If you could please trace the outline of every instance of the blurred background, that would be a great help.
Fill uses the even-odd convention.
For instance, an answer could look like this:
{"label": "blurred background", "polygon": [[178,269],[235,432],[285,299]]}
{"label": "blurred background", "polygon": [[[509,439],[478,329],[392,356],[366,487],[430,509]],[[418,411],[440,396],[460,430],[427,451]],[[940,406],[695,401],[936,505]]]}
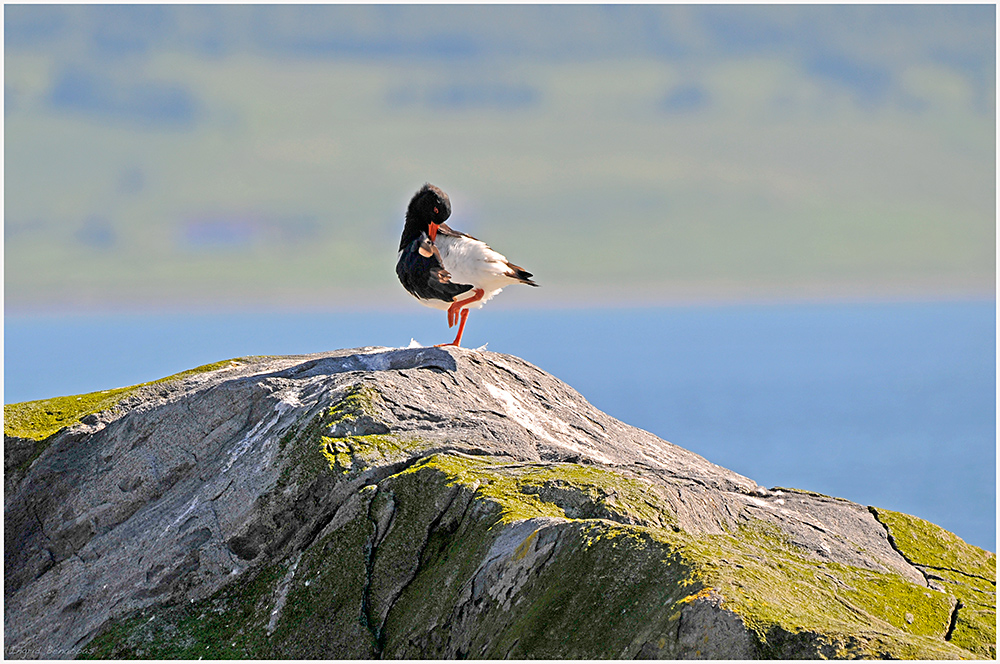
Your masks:
{"label": "blurred background", "polygon": [[454,198],[454,227],[478,234],[543,276],[546,289],[510,296],[526,304],[671,301],[706,297],[993,293],[995,268],[995,23],[993,6],[369,6],[5,5],[5,294],[9,310],[275,306],[331,308],[349,304],[396,306],[406,302],[392,270],[405,203],[426,180],[440,185]]}
{"label": "blurred background", "polygon": [[994,5],[610,5],[343,5],[4,5],[4,193],[5,403],[138,383],[226,357],[450,340],[443,313],[420,308],[395,281],[394,264],[406,201],[426,181],[444,187],[453,201],[452,227],[479,236],[536,275],[542,289],[511,288],[469,319],[466,344],[520,355],[569,382],[603,410],[766,484],[793,485],[919,514],[995,551],[996,18]]}

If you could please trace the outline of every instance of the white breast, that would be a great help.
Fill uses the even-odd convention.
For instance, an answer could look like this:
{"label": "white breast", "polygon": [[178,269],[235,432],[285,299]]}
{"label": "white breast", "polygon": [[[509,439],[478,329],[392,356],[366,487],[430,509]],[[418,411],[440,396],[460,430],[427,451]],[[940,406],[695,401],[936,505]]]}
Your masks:
{"label": "white breast", "polygon": [[478,308],[495,295],[504,287],[518,281],[509,277],[510,270],[504,256],[493,250],[482,241],[464,236],[457,237],[438,234],[434,242],[441,254],[445,269],[451,274],[451,282],[459,284],[468,284],[485,290],[483,299],[472,306]]}

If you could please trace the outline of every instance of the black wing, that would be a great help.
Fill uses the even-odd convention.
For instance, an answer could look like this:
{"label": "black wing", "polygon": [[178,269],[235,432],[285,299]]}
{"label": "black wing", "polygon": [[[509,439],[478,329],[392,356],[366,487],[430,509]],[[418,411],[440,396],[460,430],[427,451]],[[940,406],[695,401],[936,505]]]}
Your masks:
{"label": "black wing", "polygon": [[436,299],[448,302],[453,301],[456,296],[471,290],[473,285],[451,283],[451,276],[444,267],[439,251],[424,232],[419,239],[415,240],[401,251],[396,267],[397,276],[406,290],[419,299]]}

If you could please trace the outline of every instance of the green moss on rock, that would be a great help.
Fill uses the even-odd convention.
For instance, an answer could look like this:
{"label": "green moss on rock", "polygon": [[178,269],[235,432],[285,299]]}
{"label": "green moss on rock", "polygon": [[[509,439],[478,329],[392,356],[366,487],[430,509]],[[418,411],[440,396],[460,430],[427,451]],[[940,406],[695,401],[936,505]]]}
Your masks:
{"label": "green moss on rock", "polygon": [[[375,387],[361,383],[349,387],[343,397],[304,424],[293,428],[281,438],[280,445],[282,451],[291,444],[296,466],[304,466],[310,476],[328,470],[341,474],[364,471],[376,466],[402,461],[430,445],[417,437],[402,437],[388,434],[388,428],[379,421],[379,403],[382,399]],[[357,433],[358,430],[376,429],[382,433]],[[287,483],[291,469],[287,469],[281,483]]]}
{"label": "green moss on rock", "polygon": [[649,483],[620,472],[575,463],[505,463],[498,460],[443,454],[424,459],[411,470],[415,472],[426,465],[448,474],[452,482],[477,487],[477,496],[493,501],[501,508],[501,522],[506,523],[542,516],[572,519],[603,518],[619,522],[652,525],[667,525],[675,522],[675,517],[669,505]]}
{"label": "green moss on rock", "polygon": [[870,511],[886,528],[893,546],[909,561],[920,568],[932,583],[941,587],[958,602],[949,641],[978,655],[996,659],[996,557],[993,553],[968,544],[957,536],[934,524],[910,515],[871,506]]}
{"label": "green moss on rock", "polygon": [[290,427],[279,441],[279,450],[292,460],[283,467],[278,482],[278,491],[282,490],[290,483],[296,480],[313,477],[327,470],[327,463],[324,456],[321,438],[329,426],[329,410],[327,409],[308,419]]}
{"label": "green moss on rock", "polygon": [[492,501],[499,510],[497,522],[503,524],[544,516],[567,518],[565,512],[555,504],[542,500],[535,494],[521,492],[517,476],[517,468],[489,459],[483,459],[447,454],[438,454],[421,460],[402,474],[416,474],[429,467],[446,475],[449,486],[462,485],[474,488],[477,498]]}
{"label": "green moss on rock", "polygon": [[404,439],[396,436],[371,434],[367,435],[338,437],[320,436],[320,452],[326,458],[328,469],[344,474],[354,471],[360,471],[382,464],[402,461],[426,445],[423,441],[413,438]]}
{"label": "green moss on rock", "polygon": [[331,426],[347,421],[354,421],[366,415],[373,418],[378,417],[378,410],[377,403],[382,399],[377,389],[370,385],[361,383],[350,386],[345,395],[338,403],[331,407],[328,413],[328,421]]}
{"label": "green moss on rock", "polygon": [[522,493],[532,493],[549,502],[560,505],[569,518],[604,518],[618,522],[639,525],[662,526],[675,523],[676,519],[671,508],[652,483],[629,476],[623,473],[580,464],[562,463],[539,468],[529,467],[517,475]]}
{"label": "green moss on rock", "polygon": [[957,611],[955,625],[950,638],[950,642],[968,650],[983,658],[996,659],[996,612],[994,607],[978,605],[963,605]]}
{"label": "green moss on rock", "polygon": [[[751,520],[728,534],[696,535],[677,530],[668,503],[643,480],[617,471],[568,463],[507,463],[496,459],[441,453],[414,461],[408,468],[354,494],[301,557],[294,572],[287,563],[264,568],[250,584],[234,584],[191,606],[162,608],[110,624],[86,649],[93,657],[334,658],[404,657],[543,658],[627,658],[691,654],[678,645],[682,616],[709,601],[717,613],[749,630],[745,651],[735,650],[729,656],[950,659],[989,655],[996,607],[988,588],[991,556],[945,533],[930,532],[920,519],[879,511],[898,545],[926,564],[945,561],[967,571],[935,568],[944,591],[913,584],[898,575],[821,560],[797,548],[778,527]],[[381,435],[339,437],[348,448],[335,453],[323,450],[332,437],[321,434],[349,415],[372,417],[360,399],[358,407],[330,407],[290,440],[317,459],[323,473],[333,468],[351,472],[365,455],[413,454],[404,441]],[[547,516],[492,560],[493,590],[484,592],[485,564],[499,538],[524,521]],[[939,553],[923,537],[943,537]]]}
{"label": "green moss on rock", "polygon": [[[684,586],[689,589],[712,587],[725,599],[725,606],[740,616],[756,636],[761,655],[794,657],[806,646],[812,654],[869,657],[902,654],[913,657],[962,657],[963,651],[945,642],[953,601],[949,595],[909,583],[896,575],[812,560],[784,540],[776,529],[747,526],[734,535],[694,537],[665,528],[608,524],[597,527],[593,521],[583,521],[596,527],[579,543],[583,551],[606,543],[620,560],[630,560],[654,544],[661,555],[660,575],[676,564],[685,569]],[[425,477],[414,485],[429,487],[428,470],[443,474],[449,486],[461,486],[496,506],[494,526],[541,516],[567,518],[563,506],[541,500],[537,487],[559,480],[566,486],[581,485],[581,475],[589,480],[590,488],[603,485],[602,471],[561,463],[555,467],[505,463],[440,454],[420,462],[402,474]],[[559,646],[534,641],[539,638],[554,638],[555,630],[543,637],[538,625],[567,620],[576,624],[587,617],[549,613],[574,603],[593,613],[608,597],[590,603],[579,595],[587,584],[578,582],[581,572],[577,569],[563,582],[537,580],[536,584],[554,597],[525,597],[524,604],[530,616],[519,618],[521,629],[505,628],[501,631],[511,637],[475,656],[577,657],[567,647],[589,631],[562,635]],[[427,598],[449,587],[445,566],[412,584],[422,599],[436,605],[439,601]],[[624,647],[607,626],[604,616],[601,644],[591,644],[578,652],[592,656],[622,656]],[[405,613],[393,612],[390,623],[393,633],[405,627]],[[597,583],[605,595],[615,584]],[[787,636],[803,633],[806,645]],[[471,549],[481,553],[486,544],[481,541]],[[434,568],[429,555],[421,569]],[[454,601],[453,589],[440,602]],[[574,567],[560,559],[559,568],[568,569]],[[451,563],[461,554],[452,550]],[[405,651],[406,656],[418,656],[417,652]]]}
{"label": "green moss on rock", "polygon": [[351,659],[374,658],[374,640],[361,617],[362,598],[366,580],[366,544],[371,536],[371,526],[364,517],[371,492],[362,491],[354,502],[355,518],[346,519],[344,525],[315,542],[296,563],[271,564],[254,574],[249,582],[235,581],[202,601],[155,607],[111,622],[80,652],[80,659]]}
{"label": "green moss on rock", "polygon": [[[433,647],[441,647],[450,636],[449,618],[460,604],[466,585],[486,556],[497,533],[490,528],[500,520],[500,507],[496,502],[475,500],[476,487],[454,483],[452,478],[429,465],[422,470],[406,475],[392,488],[400,508],[414,500],[431,514],[435,505],[426,499],[432,491],[439,495],[454,495],[451,504],[438,516],[436,526],[426,522],[423,547],[417,551],[419,571],[392,604],[380,634],[384,652],[395,658],[420,658],[434,655]],[[400,539],[386,541],[389,548],[400,546]],[[389,555],[384,555],[380,563],[385,566],[391,563]]]}
{"label": "green moss on rock", "polygon": [[197,374],[225,368],[240,362],[240,358],[205,365],[154,381],[131,386],[79,395],[68,396],[4,405],[4,436],[16,437],[40,441],[46,439],[64,428],[78,423],[88,415],[112,408],[140,388],[182,379]]}
{"label": "green moss on rock", "polygon": [[[386,656],[396,657],[575,658],[635,656],[642,644],[635,633],[635,624],[670,622],[670,605],[691,591],[684,566],[667,565],[667,561],[679,562],[672,548],[654,540],[645,531],[618,526],[606,520],[568,519],[559,505],[542,500],[536,488],[554,480],[591,487],[607,486],[618,474],[574,465],[505,464],[497,461],[442,454],[424,460],[380,485],[395,496],[394,530],[379,547],[375,569],[416,569],[416,574],[393,604],[384,631]],[[512,599],[519,609],[511,613],[499,606],[472,615],[456,608],[470,601],[468,583],[505,526],[536,517],[559,517],[567,529],[553,553],[555,557]],[[515,549],[511,564],[522,562],[540,544],[535,530]],[[452,619],[479,621],[457,630],[468,638],[465,643],[450,629]],[[677,576],[673,594],[665,598],[664,592],[673,576]]]}
{"label": "green moss on rock", "polygon": [[896,549],[914,565],[938,569],[949,569],[989,581],[995,585],[996,575],[996,557],[993,553],[968,544],[958,536],[934,524],[917,517],[885,509],[871,507],[870,511],[887,529]]}
{"label": "green moss on rock", "polygon": [[126,387],[75,396],[58,397],[42,400],[4,405],[4,434],[8,437],[16,437],[40,441],[44,440],[66,427],[79,423],[82,418],[90,414],[111,408],[125,397],[134,392],[137,387]]}
{"label": "green moss on rock", "polygon": [[372,492],[362,490],[345,509],[350,513],[342,524],[316,542],[304,553],[288,590],[287,600],[277,620],[274,632],[268,638],[267,657],[272,658],[313,659],[373,659],[376,654],[375,638],[367,623],[364,605],[368,574],[368,546],[373,534],[373,528],[367,518]]}
{"label": "green moss on rock", "polygon": [[268,655],[266,628],[276,587],[287,572],[285,565],[271,565],[261,570],[247,583],[234,583],[206,599],[196,602],[162,606],[139,612],[113,622],[102,630],[79,654],[79,659],[258,659]]}
{"label": "green moss on rock", "polygon": [[[756,635],[762,656],[783,658],[802,654],[785,650],[791,646],[811,649],[809,656],[956,658],[963,656],[963,651],[945,642],[953,601],[947,594],[910,583],[897,575],[811,559],[770,528],[762,528],[754,521],[732,535],[712,535],[688,539],[682,550],[694,562],[704,583],[716,589],[725,600],[725,606],[736,613]],[[788,640],[787,636],[798,634],[816,635],[802,641]]]}
{"label": "green moss on rock", "polygon": [[197,374],[225,368],[240,362],[240,358],[205,365],[154,381],[132,386],[84,394],[9,404],[4,405],[4,436],[15,446],[21,449],[11,467],[5,466],[14,482],[20,481],[31,465],[46,449],[54,436],[65,428],[78,424],[86,417],[92,414],[112,409],[142,388],[178,380]]}
{"label": "green moss on rock", "polygon": [[[523,609],[496,644],[490,644],[484,656],[494,658],[598,658],[629,659],[636,658],[645,642],[676,633],[681,604],[703,587],[693,567],[679,552],[676,542],[654,537],[648,528],[621,526],[605,521],[581,521],[568,524],[553,560],[524,592]],[[642,626],[646,633],[637,633],[636,626]]]}

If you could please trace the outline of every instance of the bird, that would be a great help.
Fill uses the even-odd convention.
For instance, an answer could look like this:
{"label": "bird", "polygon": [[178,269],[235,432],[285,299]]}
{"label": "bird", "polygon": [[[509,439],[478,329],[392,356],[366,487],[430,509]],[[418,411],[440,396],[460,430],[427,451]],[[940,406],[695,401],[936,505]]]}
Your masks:
{"label": "bird", "polygon": [[480,307],[507,286],[516,283],[538,286],[532,279],[533,274],[507,260],[505,256],[493,250],[484,242],[464,233],[453,230],[444,222],[451,216],[451,201],[441,188],[427,183],[410,200],[406,213],[396,266],[396,273],[403,287],[423,305],[448,311],[448,327],[458,326],[456,337],[452,342],[436,346],[460,346],[469,310]]}

